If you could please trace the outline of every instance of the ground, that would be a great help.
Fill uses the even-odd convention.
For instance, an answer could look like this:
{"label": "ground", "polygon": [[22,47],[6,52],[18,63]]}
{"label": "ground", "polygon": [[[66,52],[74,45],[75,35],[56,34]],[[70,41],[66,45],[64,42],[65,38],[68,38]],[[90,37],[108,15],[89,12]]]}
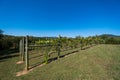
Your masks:
{"label": "ground", "polygon": [[[46,65],[34,68],[33,70],[28,73],[28,74],[17,77],[16,74],[18,72],[23,70],[25,66],[23,65],[25,64],[15,64],[20,60],[19,56],[12,56],[0,59],[0,80],[120,80],[120,57],[120,45],[107,45],[101,44],[103,45],[98,45],[87,49],[85,50],[79,50],[79,51],[72,54],[67,55],[66,57],[63,57],[58,60],[53,61]],[[19,53],[13,53],[15,54],[10,54],[12,55],[17,54]]]}

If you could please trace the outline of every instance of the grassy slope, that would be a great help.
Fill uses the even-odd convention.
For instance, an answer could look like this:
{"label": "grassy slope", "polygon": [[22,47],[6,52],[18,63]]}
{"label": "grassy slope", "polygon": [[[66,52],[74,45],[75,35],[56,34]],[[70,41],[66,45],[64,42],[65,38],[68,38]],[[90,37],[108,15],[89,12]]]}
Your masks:
{"label": "grassy slope", "polygon": [[36,68],[28,74],[23,76],[17,77],[15,77],[16,72],[22,70],[23,66],[24,65],[18,65],[14,64],[19,60],[19,57],[15,57],[7,59],[0,60],[0,79],[3,80],[120,80],[120,76],[119,78],[120,72],[120,57],[119,59],[120,53],[120,46],[118,45],[100,45],[84,50],[81,51],[81,50],[75,54],[68,55],[67,57],[61,58],[58,60],[52,62],[48,64],[41,67],[38,67]]}

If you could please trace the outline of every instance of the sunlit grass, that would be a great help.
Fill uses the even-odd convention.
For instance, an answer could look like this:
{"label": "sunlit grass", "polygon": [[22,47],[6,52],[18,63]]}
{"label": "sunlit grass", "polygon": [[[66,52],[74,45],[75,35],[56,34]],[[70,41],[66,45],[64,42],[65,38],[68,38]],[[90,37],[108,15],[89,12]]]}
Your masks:
{"label": "sunlit grass", "polygon": [[52,62],[41,67],[34,68],[31,72],[25,75],[18,77],[16,77],[16,72],[20,71],[24,69],[24,65],[17,65],[16,62],[19,61],[19,57],[14,57],[6,59],[4,59],[0,60],[0,79],[3,80],[119,80],[120,78],[120,57],[119,59],[120,53],[120,45],[98,45],[93,47],[92,47],[85,50],[79,50],[79,52],[77,52],[66,57],[61,58],[58,60],[52,61]]}

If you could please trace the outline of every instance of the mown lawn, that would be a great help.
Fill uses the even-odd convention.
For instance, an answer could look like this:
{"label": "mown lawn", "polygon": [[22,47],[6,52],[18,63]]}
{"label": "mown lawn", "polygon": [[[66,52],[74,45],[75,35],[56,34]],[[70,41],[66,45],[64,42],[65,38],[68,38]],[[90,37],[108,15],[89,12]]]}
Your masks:
{"label": "mown lawn", "polygon": [[0,80],[120,80],[120,45],[99,45],[92,47],[85,50],[78,50],[80,51],[73,54],[68,55],[65,57],[61,58],[58,60],[52,61],[52,62],[41,67],[34,68],[32,71],[25,75],[18,77],[16,77],[16,73],[22,70],[23,70],[24,66],[23,64],[21,65],[17,65],[16,62],[19,61],[19,56],[9,57],[4,59],[0,59]]}

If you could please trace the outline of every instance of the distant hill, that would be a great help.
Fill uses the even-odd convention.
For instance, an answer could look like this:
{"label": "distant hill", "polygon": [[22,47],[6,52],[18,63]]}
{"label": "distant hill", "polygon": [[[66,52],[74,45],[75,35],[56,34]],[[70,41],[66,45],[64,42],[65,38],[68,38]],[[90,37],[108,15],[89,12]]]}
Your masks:
{"label": "distant hill", "polygon": [[116,38],[120,38],[120,35],[116,35],[110,34],[101,34],[103,35],[99,35],[99,37],[109,37],[110,38],[111,37]]}

